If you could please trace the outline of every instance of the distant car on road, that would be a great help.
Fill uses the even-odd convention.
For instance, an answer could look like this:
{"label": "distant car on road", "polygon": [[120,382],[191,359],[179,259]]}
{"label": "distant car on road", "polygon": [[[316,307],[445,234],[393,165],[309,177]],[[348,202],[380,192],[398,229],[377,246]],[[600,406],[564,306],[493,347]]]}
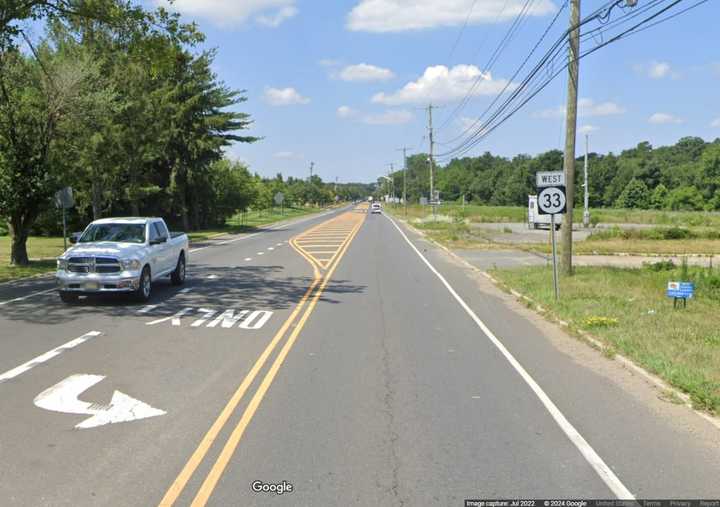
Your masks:
{"label": "distant car on road", "polygon": [[380,203],[378,202],[374,202],[371,206],[371,213],[374,214],[381,214],[382,212],[382,208]]}
{"label": "distant car on road", "polygon": [[150,298],[152,281],[169,275],[173,284],[180,285],[185,281],[189,247],[189,240],[185,233],[170,233],[162,218],[108,218],[92,222],[79,237],[71,237],[71,242],[77,243],[57,258],[56,282],[60,297],[66,303],[75,302],[81,294],[113,293],[132,293],[138,301],[146,301]]}

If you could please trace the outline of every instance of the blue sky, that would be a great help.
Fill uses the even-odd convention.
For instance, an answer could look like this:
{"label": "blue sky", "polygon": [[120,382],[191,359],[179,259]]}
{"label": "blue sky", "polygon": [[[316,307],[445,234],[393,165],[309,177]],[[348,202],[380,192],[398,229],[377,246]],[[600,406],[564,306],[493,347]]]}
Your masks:
{"label": "blue sky", "polygon": [[[207,47],[217,47],[216,73],[230,87],[247,90],[248,101],[240,107],[256,121],[250,133],[265,138],[254,145],[238,145],[229,150],[229,156],[245,161],[251,170],[264,175],[307,176],[310,162],[315,162],[315,172],[327,181],[374,181],[392,163],[401,166],[400,146],[426,151],[426,112],[422,109],[430,100],[444,107],[435,111],[436,139],[441,142],[451,140],[488,105],[548,25],[563,0],[533,0],[531,13],[478,88],[479,92],[451,121],[445,121],[485,65],[525,0],[353,0],[337,1],[281,0],[176,0],[173,6],[189,20],[196,20],[207,37]],[[717,27],[720,4],[711,0],[696,9],[597,52],[581,62],[579,126],[589,132],[591,150],[616,152],[646,140],[655,145],[670,144],[689,134],[710,140],[720,136],[720,38]],[[563,147],[566,81],[563,74],[516,115],[485,139],[470,155],[487,151],[508,156]],[[568,12],[563,11],[549,39],[554,39],[567,24]],[[599,7],[604,0],[583,0],[583,14]],[[680,6],[696,3],[686,0]]]}

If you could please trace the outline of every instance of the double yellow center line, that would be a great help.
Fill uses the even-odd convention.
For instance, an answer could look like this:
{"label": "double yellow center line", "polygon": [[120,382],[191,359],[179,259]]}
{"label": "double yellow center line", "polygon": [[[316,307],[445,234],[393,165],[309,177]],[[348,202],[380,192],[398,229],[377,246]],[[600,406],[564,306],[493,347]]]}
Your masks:
{"label": "double yellow center line", "polygon": [[[240,420],[233,430],[208,474],[205,478],[191,505],[195,507],[205,506],[234,453],[244,433],[278,372],[325,289],[335,270],[364,221],[366,215],[348,212],[309,229],[289,242],[313,267],[314,275],[312,282],[288,318],[259,357],[199,444],[160,502],[159,506],[171,506],[176,502],[252,384],[278,345],[295,322],[294,327],[245,409]],[[321,250],[318,241],[326,241]]]}

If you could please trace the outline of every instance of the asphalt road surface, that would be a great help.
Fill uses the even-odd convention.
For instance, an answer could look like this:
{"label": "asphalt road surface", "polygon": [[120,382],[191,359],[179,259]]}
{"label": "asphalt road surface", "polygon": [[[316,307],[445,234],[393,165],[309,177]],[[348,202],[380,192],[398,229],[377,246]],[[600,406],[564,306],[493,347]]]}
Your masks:
{"label": "asphalt road surface", "polygon": [[158,281],[150,304],[140,305],[122,298],[91,298],[74,305],[62,305],[47,278],[0,285],[0,503],[4,505],[125,505],[460,506],[469,498],[533,497],[642,498],[720,498],[720,430],[686,408],[661,401],[651,387],[576,341],[563,337],[425,241],[383,215],[369,215],[362,209],[345,208],[242,236],[217,239],[191,252],[188,281],[182,288]]}

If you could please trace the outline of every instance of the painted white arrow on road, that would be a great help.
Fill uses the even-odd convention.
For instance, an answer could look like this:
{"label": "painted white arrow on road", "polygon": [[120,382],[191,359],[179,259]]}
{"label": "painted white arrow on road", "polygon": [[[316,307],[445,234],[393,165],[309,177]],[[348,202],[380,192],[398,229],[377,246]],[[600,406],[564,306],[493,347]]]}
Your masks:
{"label": "painted white arrow on road", "polygon": [[152,407],[147,404],[126,395],[116,390],[113,395],[109,405],[103,405],[81,401],[77,398],[89,388],[102,381],[106,377],[99,375],[77,374],[69,377],[44,391],[35,397],[34,404],[39,407],[47,410],[64,413],[92,415],[93,416],[76,425],[74,428],[83,429],[121,422],[127,422],[166,414],[166,412]]}

